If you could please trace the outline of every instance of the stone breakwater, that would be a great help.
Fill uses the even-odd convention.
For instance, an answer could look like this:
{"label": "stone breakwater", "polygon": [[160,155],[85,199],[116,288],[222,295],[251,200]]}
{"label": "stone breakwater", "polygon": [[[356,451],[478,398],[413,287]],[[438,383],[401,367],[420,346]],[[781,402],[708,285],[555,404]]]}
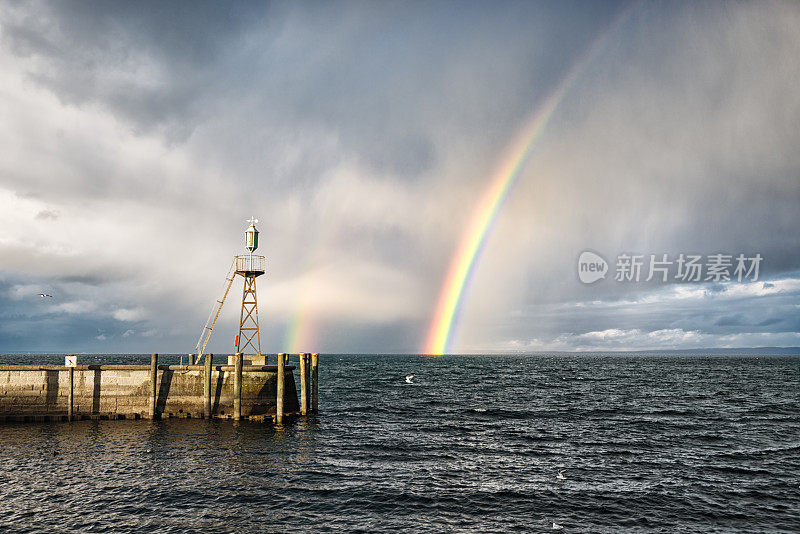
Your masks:
{"label": "stone breakwater", "polygon": [[[235,418],[275,421],[278,388],[278,365],[244,365],[240,363],[238,371],[236,365],[81,365],[73,367],[54,365],[0,365],[0,421],[35,421],[81,419],[124,419],[179,417],[188,418]],[[295,366],[281,365],[284,376],[282,387],[283,413],[290,416],[300,411],[293,372]]]}

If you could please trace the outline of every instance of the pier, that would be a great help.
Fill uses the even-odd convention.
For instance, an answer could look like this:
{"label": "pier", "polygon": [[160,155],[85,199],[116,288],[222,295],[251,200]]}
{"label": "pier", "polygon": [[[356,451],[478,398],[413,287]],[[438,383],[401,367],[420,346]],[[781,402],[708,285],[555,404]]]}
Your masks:
{"label": "pier", "polygon": [[247,420],[280,424],[316,411],[318,400],[318,354],[299,353],[301,378],[299,395],[294,376],[295,366],[287,364],[288,354],[278,354],[277,365],[246,364],[241,353],[225,358],[233,363],[217,364],[211,354],[204,355],[204,363],[189,365],[158,364],[158,354],[152,354],[150,365],[77,365],[73,356],[67,356],[64,365],[0,365],[0,422],[69,421],[87,419],[145,419],[186,418]]}
{"label": "pier", "polygon": [[[195,348],[195,354],[189,354],[186,366],[181,356],[177,365],[159,364],[158,354],[151,354],[150,365],[78,365],[75,355],[66,355],[64,365],[0,365],[0,422],[105,419],[218,418],[270,422],[280,425],[299,416],[305,417],[318,411],[318,354],[299,353],[299,393],[294,377],[295,365],[288,365],[288,354],[276,354],[276,365],[268,365],[269,356],[262,354],[257,300],[256,279],[266,273],[266,258],[254,253],[258,247],[257,218],[251,217],[244,233],[246,255],[234,255],[219,298],[215,300]],[[235,354],[225,356],[226,363],[214,363],[214,355],[205,351],[234,280],[238,275],[244,279],[238,332],[235,338]]]}

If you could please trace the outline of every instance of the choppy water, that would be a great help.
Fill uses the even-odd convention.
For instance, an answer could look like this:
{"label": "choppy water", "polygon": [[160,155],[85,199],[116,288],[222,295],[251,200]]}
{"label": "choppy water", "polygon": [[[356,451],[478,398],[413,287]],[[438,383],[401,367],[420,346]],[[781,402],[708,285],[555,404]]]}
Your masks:
{"label": "choppy water", "polygon": [[354,531],[507,532],[511,531],[636,532],[798,532],[800,521],[800,357],[605,356],[601,355],[513,357],[322,356],[320,366],[321,414],[277,432],[271,425],[196,420],[79,422],[0,425],[0,531],[150,532]]}

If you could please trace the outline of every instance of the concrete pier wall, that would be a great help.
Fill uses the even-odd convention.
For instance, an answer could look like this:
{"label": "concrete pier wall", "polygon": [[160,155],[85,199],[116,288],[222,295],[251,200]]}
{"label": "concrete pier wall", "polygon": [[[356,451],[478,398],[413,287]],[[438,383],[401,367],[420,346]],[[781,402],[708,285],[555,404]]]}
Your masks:
{"label": "concrete pier wall", "polygon": [[[149,418],[151,398],[150,365],[86,365],[75,367],[73,393],[74,417],[106,416],[110,418]],[[0,366],[0,421],[41,416],[52,418],[67,418],[69,383],[69,369],[62,366],[7,366]],[[156,417],[204,417],[204,367],[200,365],[159,365],[156,389]],[[275,414],[277,387],[277,366],[250,365],[243,368],[241,409],[243,418],[261,418]],[[229,417],[233,415],[234,367],[230,365],[213,365],[211,376],[211,417]],[[284,408],[289,413],[300,411],[291,365],[285,368]]]}

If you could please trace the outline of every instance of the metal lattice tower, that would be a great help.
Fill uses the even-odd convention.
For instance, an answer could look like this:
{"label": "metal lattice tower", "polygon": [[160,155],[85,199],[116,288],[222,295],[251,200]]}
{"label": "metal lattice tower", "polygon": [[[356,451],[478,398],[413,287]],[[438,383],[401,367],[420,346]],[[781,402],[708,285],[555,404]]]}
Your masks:
{"label": "metal lattice tower", "polygon": [[265,273],[265,257],[252,254],[258,247],[258,230],[254,227],[258,220],[252,217],[248,221],[250,225],[245,232],[245,248],[249,251],[248,255],[235,256],[227,275],[219,298],[215,301],[196,346],[197,362],[201,361],[217,320],[235,277],[240,274],[244,279],[242,303],[238,335],[236,337],[236,352],[251,356],[261,356],[261,351],[256,286],[256,277]]}
{"label": "metal lattice tower", "polygon": [[258,231],[254,225],[259,221],[251,216],[250,225],[245,233],[246,241],[246,247],[250,254],[236,257],[236,274],[241,275],[244,279],[242,303],[236,351],[244,355],[261,356],[260,334],[257,301],[256,278],[265,273],[265,258],[261,256],[254,256],[253,252],[258,248]]}
{"label": "metal lattice tower", "polygon": [[[257,274],[253,274],[252,271],[237,271],[237,274],[241,274],[244,278],[242,305],[241,309],[237,351],[245,355],[260,355],[261,351],[256,286],[256,277],[264,272]],[[249,260],[249,257],[242,257],[245,258]]]}

